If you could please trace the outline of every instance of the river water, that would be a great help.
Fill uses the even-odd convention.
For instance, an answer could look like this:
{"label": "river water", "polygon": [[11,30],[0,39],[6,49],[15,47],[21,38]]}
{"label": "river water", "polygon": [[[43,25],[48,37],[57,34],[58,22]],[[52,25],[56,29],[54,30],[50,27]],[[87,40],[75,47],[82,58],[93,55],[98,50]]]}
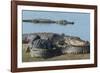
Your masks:
{"label": "river water", "polygon": [[36,24],[32,23],[22,22],[23,33],[29,33],[44,32],[50,32],[62,34],[63,33],[67,35],[80,37],[81,39],[90,41],[90,14],[88,13],[68,12],[60,12],[48,11],[50,12],[46,11],[33,11],[23,10],[23,18],[21,19],[36,19],[40,18],[44,19],[57,20],[65,20],[76,23],[73,25],[68,24],[68,25],[51,24]]}

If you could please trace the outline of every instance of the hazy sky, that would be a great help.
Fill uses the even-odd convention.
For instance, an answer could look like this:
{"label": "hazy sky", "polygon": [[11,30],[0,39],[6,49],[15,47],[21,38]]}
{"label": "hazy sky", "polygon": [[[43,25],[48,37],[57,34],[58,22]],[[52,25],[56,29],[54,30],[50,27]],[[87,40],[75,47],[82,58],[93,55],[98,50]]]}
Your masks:
{"label": "hazy sky", "polygon": [[77,36],[85,40],[88,40],[89,42],[90,38],[90,14],[88,13],[69,12],[59,12],[49,11],[51,12],[45,11],[33,11],[35,10],[31,11],[23,10],[22,14],[23,18],[21,19],[36,19],[41,18],[45,19],[58,20],[65,20],[72,21],[76,24],[72,25],[65,25],[65,26],[57,24],[39,24],[29,23],[23,22],[23,33],[27,33],[42,32],[48,32],[61,33],[65,33],[67,35]]}

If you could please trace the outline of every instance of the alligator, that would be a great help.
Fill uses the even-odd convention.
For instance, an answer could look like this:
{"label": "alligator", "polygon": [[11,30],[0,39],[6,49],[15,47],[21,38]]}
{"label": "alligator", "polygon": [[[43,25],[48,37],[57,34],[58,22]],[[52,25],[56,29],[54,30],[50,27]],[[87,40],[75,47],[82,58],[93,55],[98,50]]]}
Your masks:
{"label": "alligator", "polygon": [[66,20],[57,20],[53,21],[55,20],[45,19],[25,19],[21,21],[26,22],[28,22],[36,24],[58,24],[63,25],[72,24],[73,26],[74,22],[70,22]]}
{"label": "alligator", "polygon": [[78,37],[70,36],[63,35],[55,33],[48,33],[44,32],[46,33],[38,33],[28,34],[28,39],[30,39],[29,43],[28,41],[28,46],[27,51],[29,50],[31,51],[30,53],[32,58],[34,56],[32,55],[39,56],[45,56],[49,54],[49,55],[53,54],[51,55],[55,55],[56,52],[56,56],[58,54],[64,54],[68,53],[67,54],[71,53],[73,54],[82,53],[80,54],[85,53],[90,53],[90,45],[88,41],[83,40]]}

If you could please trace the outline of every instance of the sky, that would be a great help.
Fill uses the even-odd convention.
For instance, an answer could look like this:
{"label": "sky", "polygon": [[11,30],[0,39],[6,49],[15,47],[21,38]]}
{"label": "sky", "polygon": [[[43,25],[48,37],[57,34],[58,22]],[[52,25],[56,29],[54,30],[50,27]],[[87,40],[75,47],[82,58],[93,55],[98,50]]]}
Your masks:
{"label": "sky", "polygon": [[23,34],[25,33],[29,33],[44,32],[48,32],[59,33],[59,34],[63,33],[67,35],[80,37],[81,39],[90,41],[90,14],[88,13],[70,12],[60,12],[48,11],[44,11],[28,10],[23,10],[22,13],[22,17],[23,21],[25,19],[41,19],[39,18],[43,19],[58,20],[66,20],[72,22],[74,22],[74,25],[67,25],[63,26],[65,25],[53,24],[36,24],[32,23],[22,22],[22,26]]}

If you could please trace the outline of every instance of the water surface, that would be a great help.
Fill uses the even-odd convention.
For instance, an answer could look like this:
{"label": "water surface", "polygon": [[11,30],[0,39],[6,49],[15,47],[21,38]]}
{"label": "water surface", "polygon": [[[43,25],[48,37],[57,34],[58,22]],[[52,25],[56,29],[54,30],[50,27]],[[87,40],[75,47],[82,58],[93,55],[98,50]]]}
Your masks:
{"label": "water surface", "polygon": [[50,12],[46,11],[36,11],[32,10],[34,11],[27,10],[23,10],[22,14],[23,16],[22,20],[23,19],[36,19],[40,18],[44,19],[59,20],[66,20],[76,23],[73,25],[67,25],[63,26],[65,25],[53,24],[37,24],[24,22],[22,23],[23,25],[23,33],[29,33],[44,32],[48,32],[59,33],[59,34],[63,33],[67,35],[73,36],[77,36],[84,40],[88,40],[89,42],[90,38],[90,14],[88,13],[68,12],[60,12],[48,11]]}

